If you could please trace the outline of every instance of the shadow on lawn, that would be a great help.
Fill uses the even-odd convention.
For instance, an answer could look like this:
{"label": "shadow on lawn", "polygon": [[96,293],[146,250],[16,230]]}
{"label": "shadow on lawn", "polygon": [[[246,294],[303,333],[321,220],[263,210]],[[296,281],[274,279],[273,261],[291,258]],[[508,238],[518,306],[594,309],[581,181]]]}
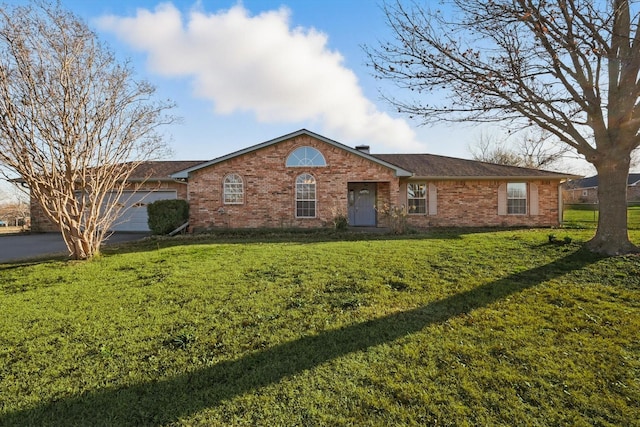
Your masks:
{"label": "shadow on lawn", "polygon": [[153,425],[170,423],[245,393],[270,385],[290,376],[353,352],[364,351],[371,347],[390,342],[419,331],[428,326],[458,316],[588,265],[601,258],[582,250],[548,264],[518,273],[415,309],[303,338],[244,356],[238,360],[222,362],[210,368],[202,369],[166,380],[154,381],[134,386],[94,391],[79,396],[63,398],[32,408],[0,416],[0,425]]}

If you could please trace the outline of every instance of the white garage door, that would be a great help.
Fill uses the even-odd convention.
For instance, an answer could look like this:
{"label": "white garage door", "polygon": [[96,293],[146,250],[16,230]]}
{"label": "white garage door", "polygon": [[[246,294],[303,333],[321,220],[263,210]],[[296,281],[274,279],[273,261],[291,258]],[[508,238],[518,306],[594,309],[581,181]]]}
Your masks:
{"label": "white garage door", "polygon": [[176,199],[177,195],[175,191],[152,191],[150,192],[124,192],[119,200],[120,205],[126,208],[120,216],[111,227],[111,231],[142,232],[146,232],[150,231],[148,225],[147,205],[157,200]]}

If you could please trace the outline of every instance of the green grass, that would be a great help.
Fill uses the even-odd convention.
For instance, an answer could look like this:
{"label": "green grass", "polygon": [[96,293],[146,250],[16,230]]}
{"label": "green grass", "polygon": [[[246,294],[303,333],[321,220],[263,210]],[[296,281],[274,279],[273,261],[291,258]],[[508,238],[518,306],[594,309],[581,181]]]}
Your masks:
{"label": "green grass", "polygon": [[[0,425],[268,425],[531,425],[624,426],[640,425],[640,257],[601,258],[580,250],[580,243],[589,239],[593,230],[553,230],[562,244],[548,243],[549,230],[523,231],[436,233],[401,237],[348,235],[341,242],[335,235],[225,236],[216,242],[194,239],[150,240],[138,245],[123,246],[89,262],[48,262],[0,267]],[[631,232],[632,241],[640,242],[640,232]]]}
{"label": "green grass", "polygon": [[[570,205],[563,212],[563,219],[564,225],[569,227],[592,228],[597,228],[598,214],[597,205]],[[628,213],[628,228],[634,230],[640,230],[640,206],[629,206],[627,211]]]}

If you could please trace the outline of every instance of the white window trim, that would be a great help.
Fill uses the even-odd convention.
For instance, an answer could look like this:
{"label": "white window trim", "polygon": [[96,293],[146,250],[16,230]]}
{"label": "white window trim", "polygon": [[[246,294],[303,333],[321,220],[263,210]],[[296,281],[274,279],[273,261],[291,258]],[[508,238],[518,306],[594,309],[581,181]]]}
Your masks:
{"label": "white window trim", "polygon": [[[292,167],[297,168],[295,167],[301,168],[300,167],[304,168],[315,167],[326,167],[327,165],[326,159],[320,150],[314,147],[310,146],[300,146],[295,149],[291,152],[290,152],[285,161],[285,167]],[[298,160],[298,164],[289,164],[295,152],[302,149],[312,150],[317,153],[322,160],[322,164],[318,165],[310,164],[299,164],[299,160],[303,160],[296,155],[296,159]]]}
{"label": "white window trim", "polygon": [[[523,216],[528,214],[530,209],[528,197],[529,195],[529,187],[528,183],[524,182],[508,182],[506,188],[506,205],[507,215]],[[514,198],[516,197],[509,197],[509,184],[523,184],[525,188],[525,192],[524,197]],[[525,212],[509,212],[509,202],[512,200],[525,200]]]}
{"label": "white window trim", "polygon": [[[295,218],[304,219],[310,219],[317,218],[317,213],[318,209],[317,202],[317,182],[316,178],[312,175],[308,173],[303,173],[295,177],[295,207],[294,205],[295,212]],[[298,199],[298,180],[304,176],[308,176],[313,178],[314,192],[313,191],[314,197],[313,199]],[[314,209],[313,216],[298,216],[298,202],[314,202]],[[299,185],[307,185],[303,183]]]}
{"label": "white window trim", "polygon": [[[427,215],[429,211],[428,206],[429,205],[428,200],[428,193],[429,187],[426,182],[408,182],[407,185],[407,213],[410,215]],[[424,197],[417,197],[409,198],[409,187],[412,185],[418,185],[424,186]],[[411,210],[411,200],[424,200],[424,212],[416,212]]]}
{"label": "white window trim", "polygon": [[[244,204],[245,200],[245,188],[244,181],[243,177],[235,173],[231,173],[226,175],[223,179],[223,204],[228,205],[240,205]],[[237,184],[235,183],[227,183],[227,179],[231,177],[236,177],[240,180],[241,188],[241,192],[237,193],[227,193],[227,184]],[[241,202],[233,201],[227,201],[227,195],[238,195],[238,193],[241,197]]]}

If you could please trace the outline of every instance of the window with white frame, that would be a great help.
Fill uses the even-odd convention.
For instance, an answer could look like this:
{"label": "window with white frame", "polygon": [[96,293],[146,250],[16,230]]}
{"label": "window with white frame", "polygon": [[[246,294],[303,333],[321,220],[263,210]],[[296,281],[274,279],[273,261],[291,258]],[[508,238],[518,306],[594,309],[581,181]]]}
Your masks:
{"label": "window with white frame", "polygon": [[296,195],[295,199],[296,203],[296,217],[301,218],[312,218],[316,217],[316,180],[311,174],[306,173],[299,175],[296,179]]}
{"label": "window with white frame", "polygon": [[523,215],[527,213],[527,183],[507,183],[507,214]]}
{"label": "window with white frame", "polygon": [[287,167],[301,167],[316,166],[314,167],[326,166],[326,162],[324,157],[320,151],[315,148],[307,146],[303,146],[296,149],[287,157],[286,164]]}
{"label": "window with white frame", "polygon": [[427,214],[427,188],[426,183],[407,183],[407,190],[408,212],[410,214]]}
{"label": "window with white frame", "polygon": [[223,194],[224,204],[242,204],[244,201],[244,193],[243,178],[236,174],[229,174],[224,178],[223,189]]}

